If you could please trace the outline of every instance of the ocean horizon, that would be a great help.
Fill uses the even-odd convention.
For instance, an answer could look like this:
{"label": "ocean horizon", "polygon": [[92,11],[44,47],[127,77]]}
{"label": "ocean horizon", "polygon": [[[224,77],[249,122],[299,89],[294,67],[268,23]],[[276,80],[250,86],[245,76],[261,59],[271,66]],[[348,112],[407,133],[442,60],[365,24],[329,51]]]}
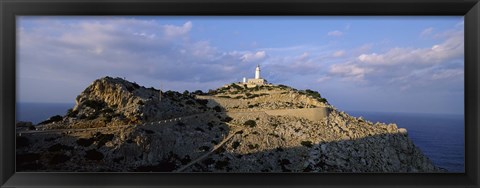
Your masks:
{"label": "ocean horizon", "polygon": [[46,103],[26,102],[21,103],[16,103],[16,122],[21,121],[28,122],[32,122],[33,124],[37,124],[48,119],[50,117],[55,115],[59,115],[64,116],[67,112],[67,110],[74,107],[75,103]]}
{"label": "ocean horizon", "polygon": [[[448,172],[461,173],[465,171],[464,162],[464,116],[459,114],[434,114],[412,113],[371,112],[351,111],[346,111],[346,113],[355,117],[362,117],[366,120],[373,122],[391,123],[395,123],[400,128],[406,128],[408,132],[408,136],[419,149],[437,166],[448,170]],[[74,103],[30,103],[17,103],[16,114],[16,121],[25,121],[37,124],[55,115],[59,115],[64,116],[69,108],[74,108]]]}

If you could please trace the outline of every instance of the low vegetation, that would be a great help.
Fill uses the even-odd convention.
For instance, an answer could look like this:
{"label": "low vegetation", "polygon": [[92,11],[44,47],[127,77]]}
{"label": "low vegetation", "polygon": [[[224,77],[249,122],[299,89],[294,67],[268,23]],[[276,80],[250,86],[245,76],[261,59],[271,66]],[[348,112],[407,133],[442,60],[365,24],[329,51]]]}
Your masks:
{"label": "low vegetation", "polygon": [[310,141],[301,141],[301,145],[305,146],[306,147],[310,147],[308,148],[313,147],[313,143]]}
{"label": "low vegetation", "polygon": [[59,115],[54,115],[56,116],[53,116],[48,119],[44,121],[39,123],[39,125],[48,124],[56,122],[59,122],[63,120],[63,117]]}
{"label": "low vegetation", "polygon": [[257,125],[255,120],[248,120],[244,122],[244,124],[245,126],[253,128],[254,127]]}

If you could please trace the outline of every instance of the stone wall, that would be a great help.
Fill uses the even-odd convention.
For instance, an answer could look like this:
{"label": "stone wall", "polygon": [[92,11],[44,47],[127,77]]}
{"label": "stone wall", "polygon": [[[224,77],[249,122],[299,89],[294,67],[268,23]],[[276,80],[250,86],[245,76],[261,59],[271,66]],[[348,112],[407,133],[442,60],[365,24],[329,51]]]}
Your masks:
{"label": "stone wall", "polygon": [[327,117],[328,116],[330,112],[330,108],[326,107],[322,107],[318,108],[312,108],[296,109],[292,109],[272,110],[265,110],[265,111],[268,115],[277,116],[290,116],[308,119],[312,121],[320,121]]}

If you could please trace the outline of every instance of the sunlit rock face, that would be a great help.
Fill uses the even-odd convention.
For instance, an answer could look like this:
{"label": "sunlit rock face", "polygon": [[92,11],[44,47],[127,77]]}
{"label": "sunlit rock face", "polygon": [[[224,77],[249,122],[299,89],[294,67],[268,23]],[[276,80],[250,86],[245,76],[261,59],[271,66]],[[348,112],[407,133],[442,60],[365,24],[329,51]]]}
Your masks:
{"label": "sunlit rock face", "polygon": [[[442,172],[443,170],[435,167],[409,139],[406,129],[398,128],[395,124],[373,123],[360,118],[353,117],[333,107],[317,91],[301,91],[285,86],[266,85],[251,88],[238,84],[230,84],[207,93],[198,93],[163,91],[144,87],[120,78],[105,77],[94,81],[76,99],[76,104],[65,116],[55,116],[34,127],[22,121],[17,127],[17,171],[118,171],[122,172],[139,171],[216,172]],[[301,113],[310,113],[309,109],[327,109],[318,119]]]}

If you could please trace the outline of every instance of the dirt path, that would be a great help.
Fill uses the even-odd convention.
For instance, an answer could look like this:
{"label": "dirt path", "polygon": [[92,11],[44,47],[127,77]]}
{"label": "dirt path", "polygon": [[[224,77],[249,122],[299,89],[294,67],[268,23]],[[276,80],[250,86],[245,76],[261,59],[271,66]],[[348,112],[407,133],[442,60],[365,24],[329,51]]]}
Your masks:
{"label": "dirt path", "polygon": [[88,128],[74,129],[61,129],[41,130],[33,130],[21,131],[17,131],[17,134],[21,135],[24,134],[42,134],[63,133],[81,132],[90,131],[98,131],[116,129],[123,128],[131,126],[135,126],[156,125],[161,125],[167,123],[190,119],[195,117],[198,116],[202,116],[207,114],[209,112],[204,112],[202,113],[201,113],[185,116],[174,118],[156,121],[148,122],[143,124],[123,125],[107,127]]}

